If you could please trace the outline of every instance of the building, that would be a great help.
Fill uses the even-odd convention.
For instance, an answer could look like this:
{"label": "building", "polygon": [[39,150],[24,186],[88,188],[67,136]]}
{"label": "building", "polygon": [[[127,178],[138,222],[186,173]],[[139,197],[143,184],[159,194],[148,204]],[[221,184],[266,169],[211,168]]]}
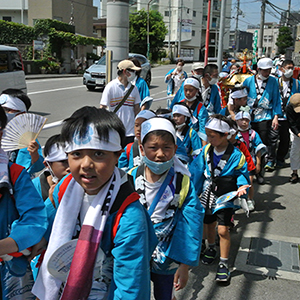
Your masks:
{"label": "building", "polygon": [[[263,54],[267,57],[274,58],[278,51],[278,47],[276,46],[276,42],[278,37],[279,31],[279,25],[275,23],[265,23],[264,27],[263,48]],[[258,32],[258,41],[260,38],[260,27],[258,24],[257,26],[251,25],[252,26],[248,26],[247,31],[248,32],[253,34],[256,29]]]}
{"label": "building", "polygon": [[18,23],[28,25],[28,0],[1,0],[0,13],[0,19],[6,21]]}
{"label": "building", "polygon": [[229,46],[229,51],[233,53],[234,51],[239,52],[243,52],[243,51],[246,47],[248,50],[252,50],[253,37],[253,33],[239,30],[236,32],[233,30],[230,31]]}

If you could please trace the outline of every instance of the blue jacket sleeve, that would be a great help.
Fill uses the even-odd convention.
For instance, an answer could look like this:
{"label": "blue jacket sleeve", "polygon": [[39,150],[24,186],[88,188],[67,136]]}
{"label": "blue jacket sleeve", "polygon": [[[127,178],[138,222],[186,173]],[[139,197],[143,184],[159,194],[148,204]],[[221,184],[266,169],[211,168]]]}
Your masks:
{"label": "blue jacket sleeve", "polygon": [[42,199],[39,195],[31,181],[29,174],[24,169],[14,184],[14,196],[17,210],[19,214],[19,218],[12,223],[11,232],[9,236],[16,242],[20,251],[34,245],[40,241],[46,230],[48,224],[46,212],[44,203]]}
{"label": "blue jacket sleeve", "polygon": [[181,100],[185,98],[184,91],[184,87],[183,89],[184,83],[184,81],[181,86],[177,92],[176,93],[171,103],[170,108],[171,110],[175,104],[176,103],[180,102]]}
{"label": "blue jacket sleeve", "polygon": [[143,78],[139,77],[136,83],[136,85],[138,89],[140,95],[141,101],[146,97],[151,95],[150,94],[148,86],[146,82]]}
{"label": "blue jacket sleeve", "polygon": [[128,171],[129,166],[129,162],[127,158],[127,146],[126,146],[123,153],[120,156],[118,162],[118,168],[120,168],[126,172]]}
{"label": "blue jacket sleeve", "polygon": [[207,141],[207,138],[205,129],[205,125],[208,119],[208,112],[204,105],[202,105],[202,106],[199,113],[197,117],[198,119],[199,128],[198,133],[199,137],[204,141]]}
{"label": "blue jacket sleeve", "polygon": [[16,163],[24,167],[26,167],[25,168],[29,174],[33,174],[40,171],[44,169],[45,167],[43,163],[44,160],[43,156],[42,149],[38,141],[39,140],[36,140],[39,145],[38,154],[39,152],[39,158],[33,165],[31,162],[31,157],[27,148],[20,149],[17,156],[16,161]]}
{"label": "blue jacket sleeve", "polygon": [[190,266],[197,266],[198,264],[200,255],[203,229],[204,209],[201,204],[197,196],[192,182],[190,182],[189,192],[181,208],[177,210],[175,218],[176,218],[176,226],[169,246],[166,252],[166,256],[176,261],[176,262],[183,263]]}
{"label": "blue jacket sleeve", "polygon": [[274,80],[273,97],[273,114],[276,115],[281,115],[282,113],[281,102],[280,97],[279,86],[277,80]]}
{"label": "blue jacket sleeve", "polygon": [[221,99],[219,93],[218,87],[215,85],[213,85],[212,88],[212,93],[211,97],[213,97],[212,104],[213,102],[214,108],[214,113],[218,114],[221,110]]}
{"label": "blue jacket sleeve", "polygon": [[191,174],[191,181],[193,182],[196,192],[196,193],[198,196],[202,193],[203,185],[205,178],[204,174],[205,166],[204,155],[203,148],[200,153],[191,163],[189,167],[189,170]]}
{"label": "blue jacket sleeve", "polygon": [[112,285],[110,289],[110,294],[109,299],[136,300],[150,300],[150,259],[157,243],[156,236],[148,214],[142,205],[138,202],[134,202],[128,206],[122,215],[114,241],[114,247],[112,250],[112,254],[114,258],[113,277]]}
{"label": "blue jacket sleeve", "polygon": [[200,138],[195,130],[192,130],[191,142],[192,150],[192,155],[199,155],[202,147],[202,143]]}

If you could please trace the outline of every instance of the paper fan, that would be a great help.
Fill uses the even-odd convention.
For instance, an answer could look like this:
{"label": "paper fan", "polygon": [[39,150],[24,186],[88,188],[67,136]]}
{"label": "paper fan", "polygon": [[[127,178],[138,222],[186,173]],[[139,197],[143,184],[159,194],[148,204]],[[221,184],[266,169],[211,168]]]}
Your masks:
{"label": "paper fan", "polygon": [[32,140],[35,140],[39,134],[48,119],[42,116],[30,113],[25,113],[17,116],[12,119],[7,125],[4,132],[1,143],[2,149],[5,151],[12,151],[18,149],[27,148]]}

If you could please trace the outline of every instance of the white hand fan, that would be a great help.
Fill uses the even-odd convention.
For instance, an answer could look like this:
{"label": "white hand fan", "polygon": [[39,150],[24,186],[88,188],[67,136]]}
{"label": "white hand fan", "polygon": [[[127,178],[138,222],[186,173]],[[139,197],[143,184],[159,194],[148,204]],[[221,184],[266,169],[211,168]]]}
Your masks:
{"label": "white hand fan", "polygon": [[1,143],[2,149],[5,151],[12,151],[18,149],[27,148],[32,140],[35,140],[39,134],[48,119],[42,116],[30,113],[25,113],[17,116],[12,119],[7,125],[4,132]]}

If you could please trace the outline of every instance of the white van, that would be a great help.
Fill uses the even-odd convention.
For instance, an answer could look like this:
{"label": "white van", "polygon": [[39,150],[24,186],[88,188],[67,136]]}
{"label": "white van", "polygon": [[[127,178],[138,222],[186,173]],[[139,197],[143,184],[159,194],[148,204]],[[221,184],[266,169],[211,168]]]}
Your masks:
{"label": "white van", "polygon": [[0,45],[0,95],[3,90],[10,88],[20,89],[27,94],[27,88],[25,78],[24,68],[20,52],[19,52],[18,48]]}

